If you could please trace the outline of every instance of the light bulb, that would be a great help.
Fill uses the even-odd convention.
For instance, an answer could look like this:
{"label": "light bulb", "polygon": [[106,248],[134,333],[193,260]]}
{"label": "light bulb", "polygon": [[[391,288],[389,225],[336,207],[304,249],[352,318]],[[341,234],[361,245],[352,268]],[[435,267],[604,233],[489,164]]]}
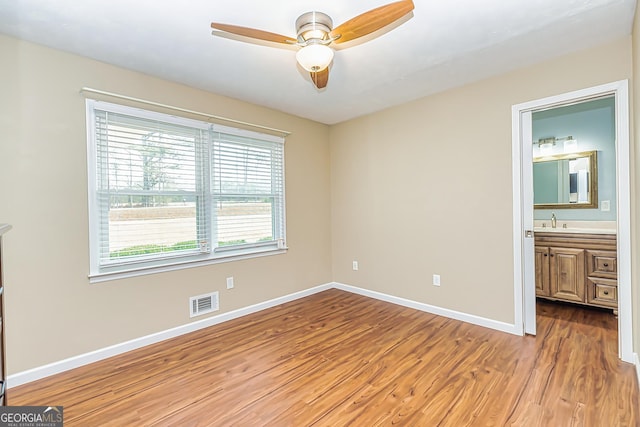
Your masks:
{"label": "light bulb", "polygon": [[311,44],[301,48],[296,54],[296,58],[299,64],[306,70],[310,72],[318,72],[328,67],[332,60],[335,52],[328,46],[321,44]]}

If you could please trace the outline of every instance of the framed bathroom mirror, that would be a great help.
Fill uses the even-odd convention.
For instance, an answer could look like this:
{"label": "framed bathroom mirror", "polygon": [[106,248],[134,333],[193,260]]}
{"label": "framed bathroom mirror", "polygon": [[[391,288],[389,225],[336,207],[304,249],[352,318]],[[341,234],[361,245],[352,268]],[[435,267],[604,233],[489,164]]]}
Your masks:
{"label": "framed bathroom mirror", "polygon": [[552,155],[534,158],[533,169],[534,193],[534,209],[594,208],[598,208],[597,193],[598,184],[597,177],[597,150],[577,153]]}

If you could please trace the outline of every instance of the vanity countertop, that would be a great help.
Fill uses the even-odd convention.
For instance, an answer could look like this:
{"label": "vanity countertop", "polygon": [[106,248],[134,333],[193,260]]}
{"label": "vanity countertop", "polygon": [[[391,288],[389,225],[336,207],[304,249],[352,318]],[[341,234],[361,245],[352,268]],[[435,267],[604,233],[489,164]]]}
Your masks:
{"label": "vanity countertop", "polygon": [[567,221],[557,220],[557,225],[555,229],[551,227],[550,221],[546,220],[534,220],[534,232],[541,233],[563,233],[586,234],[616,234],[617,230],[616,221]]}
{"label": "vanity countertop", "polygon": [[617,233],[616,229],[602,228],[566,228],[558,227],[560,228],[542,227],[535,227],[533,232],[540,233],[564,233],[571,234],[569,233],[578,234],[615,234]]}

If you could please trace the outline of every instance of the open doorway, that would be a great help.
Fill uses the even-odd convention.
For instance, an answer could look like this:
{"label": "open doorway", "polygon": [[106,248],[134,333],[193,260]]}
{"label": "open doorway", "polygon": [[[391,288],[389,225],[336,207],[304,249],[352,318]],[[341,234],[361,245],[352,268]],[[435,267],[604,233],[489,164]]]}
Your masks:
{"label": "open doorway", "polygon": [[[567,142],[572,134],[563,135],[534,136],[534,115],[546,116],[544,112],[601,99],[613,100],[615,137],[615,193],[607,193],[605,200],[609,199],[609,211],[600,211],[600,202],[597,207],[601,220],[611,213],[613,207],[615,214],[613,224],[617,238],[615,242],[617,270],[616,286],[618,310],[618,339],[619,357],[626,362],[633,362],[632,337],[630,231],[629,131],[628,81],[622,81],[516,105],[512,107],[513,131],[514,220],[514,286],[515,317],[516,325],[522,324],[522,333],[536,334],[535,234],[536,220],[539,230],[543,225],[551,227],[552,215],[546,220],[542,208],[539,219],[534,218],[533,169],[533,144],[552,136]],[[566,222],[569,226],[569,220],[578,221],[581,214],[566,216]],[[579,199],[585,195],[570,195],[568,202]],[[572,187],[571,178],[567,177],[568,187]],[[573,262],[570,256],[562,262]],[[587,301],[584,295],[575,296]],[[582,178],[575,179],[586,179],[586,173],[582,173]],[[558,226],[557,215],[553,222]],[[583,292],[590,292],[586,287]]]}
{"label": "open doorway", "polygon": [[[536,298],[536,318],[539,322],[541,312],[571,313],[572,318],[590,321],[591,317],[609,318],[605,323],[611,325],[618,335],[615,316],[618,312],[617,271],[617,227],[615,129],[615,96],[606,96],[532,112],[535,280]],[[554,310],[553,304],[566,306],[564,310]]]}

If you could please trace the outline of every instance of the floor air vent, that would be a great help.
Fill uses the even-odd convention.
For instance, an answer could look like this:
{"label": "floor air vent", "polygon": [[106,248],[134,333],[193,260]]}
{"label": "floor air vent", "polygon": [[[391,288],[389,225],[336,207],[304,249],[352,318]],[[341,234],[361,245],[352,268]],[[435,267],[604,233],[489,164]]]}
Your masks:
{"label": "floor air vent", "polygon": [[189,301],[190,305],[190,317],[194,317],[216,311],[219,309],[219,304],[218,291],[207,294],[191,297]]}

